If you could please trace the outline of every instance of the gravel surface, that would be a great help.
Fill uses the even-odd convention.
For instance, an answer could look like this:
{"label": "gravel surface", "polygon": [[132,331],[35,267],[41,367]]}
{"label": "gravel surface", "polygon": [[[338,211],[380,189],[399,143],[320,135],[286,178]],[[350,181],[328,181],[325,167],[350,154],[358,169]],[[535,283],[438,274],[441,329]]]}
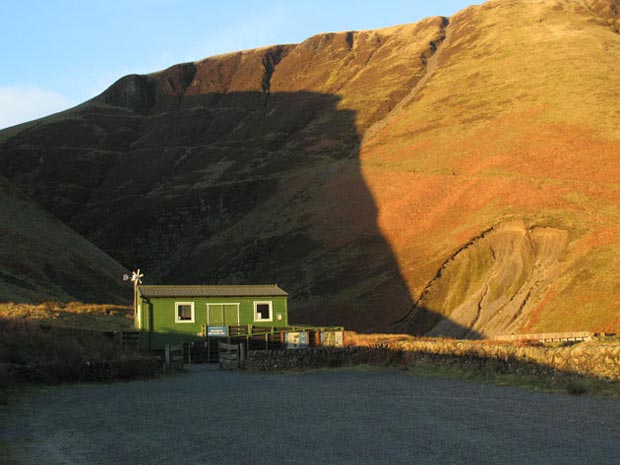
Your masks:
{"label": "gravel surface", "polygon": [[555,464],[620,464],[620,401],[540,393],[433,378],[422,378],[395,371],[328,371],[282,374],[217,371],[206,365],[194,365],[185,373],[150,381],[99,385],[80,385],[37,388],[13,400],[0,414],[0,440],[12,450],[13,459],[4,458],[4,463],[33,464],[311,464]]}

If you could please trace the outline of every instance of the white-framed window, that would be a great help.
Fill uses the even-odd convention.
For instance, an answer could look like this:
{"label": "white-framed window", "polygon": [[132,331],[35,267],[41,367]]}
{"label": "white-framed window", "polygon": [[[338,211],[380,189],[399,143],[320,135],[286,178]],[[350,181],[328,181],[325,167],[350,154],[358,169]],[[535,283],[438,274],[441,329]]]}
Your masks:
{"label": "white-framed window", "polygon": [[194,302],[175,302],[175,323],[194,323],[195,319],[195,315]]}
{"label": "white-framed window", "polygon": [[257,322],[268,321],[272,321],[273,317],[273,308],[272,301],[254,301],[254,321]]}

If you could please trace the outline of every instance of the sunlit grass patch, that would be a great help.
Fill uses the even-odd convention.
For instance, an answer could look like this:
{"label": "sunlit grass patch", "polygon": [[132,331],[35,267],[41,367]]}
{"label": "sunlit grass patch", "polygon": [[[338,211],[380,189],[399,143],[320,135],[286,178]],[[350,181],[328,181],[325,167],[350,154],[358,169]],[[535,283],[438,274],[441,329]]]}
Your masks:
{"label": "sunlit grass patch", "polygon": [[94,330],[131,330],[133,326],[133,311],[131,307],[111,304],[88,304],[77,302],[71,302],[67,303],[47,301],[39,304],[29,304],[6,302],[0,304],[0,318],[30,320],[45,324],[53,324],[57,326],[61,326]]}

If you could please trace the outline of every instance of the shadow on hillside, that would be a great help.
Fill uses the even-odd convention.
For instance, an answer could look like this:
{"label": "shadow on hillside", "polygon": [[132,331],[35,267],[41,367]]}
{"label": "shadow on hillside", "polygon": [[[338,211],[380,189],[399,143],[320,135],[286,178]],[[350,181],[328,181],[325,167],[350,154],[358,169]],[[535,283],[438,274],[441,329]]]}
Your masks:
{"label": "shadow on hillside", "polygon": [[[360,140],[354,111],[341,108],[340,97],[309,92],[281,93],[246,92],[212,93],[190,96],[165,96],[158,88],[136,81],[129,85],[120,80],[98,100],[74,110],[78,118],[65,118],[29,129],[7,142],[3,149],[3,174],[13,179],[21,178],[40,162],[38,152],[21,150],[27,144],[45,148],[46,163],[26,188],[41,203],[119,261],[145,270],[147,283],[276,283],[290,293],[290,319],[296,323],[342,325],[353,330],[383,330],[412,311],[413,301],[393,251],[377,226],[377,207],[362,174],[359,155]],[[427,323],[438,319],[430,310],[419,313]]]}

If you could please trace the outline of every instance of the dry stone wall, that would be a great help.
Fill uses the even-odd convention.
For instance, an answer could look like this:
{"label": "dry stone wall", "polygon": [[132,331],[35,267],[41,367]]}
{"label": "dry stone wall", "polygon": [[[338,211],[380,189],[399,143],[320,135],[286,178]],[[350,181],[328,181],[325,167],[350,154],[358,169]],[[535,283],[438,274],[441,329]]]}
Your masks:
{"label": "dry stone wall", "polygon": [[261,370],[301,369],[346,366],[359,364],[411,366],[418,362],[429,362],[435,364],[477,369],[483,372],[512,373],[551,376],[561,374],[569,374],[614,380],[620,380],[620,341],[615,343],[596,341],[559,346],[533,346],[504,343],[490,343],[486,341],[421,340],[394,343],[384,346],[374,347],[315,348],[291,350],[249,351],[245,365],[247,369]]}
{"label": "dry stone wall", "polygon": [[557,346],[504,344],[469,341],[415,341],[394,344],[394,348],[407,352],[412,359],[421,358],[433,361],[444,361],[495,367],[500,372],[521,372],[537,374],[556,373],[560,372],[607,379],[620,379],[620,343],[612,343],[597,341],[569,344]]}

